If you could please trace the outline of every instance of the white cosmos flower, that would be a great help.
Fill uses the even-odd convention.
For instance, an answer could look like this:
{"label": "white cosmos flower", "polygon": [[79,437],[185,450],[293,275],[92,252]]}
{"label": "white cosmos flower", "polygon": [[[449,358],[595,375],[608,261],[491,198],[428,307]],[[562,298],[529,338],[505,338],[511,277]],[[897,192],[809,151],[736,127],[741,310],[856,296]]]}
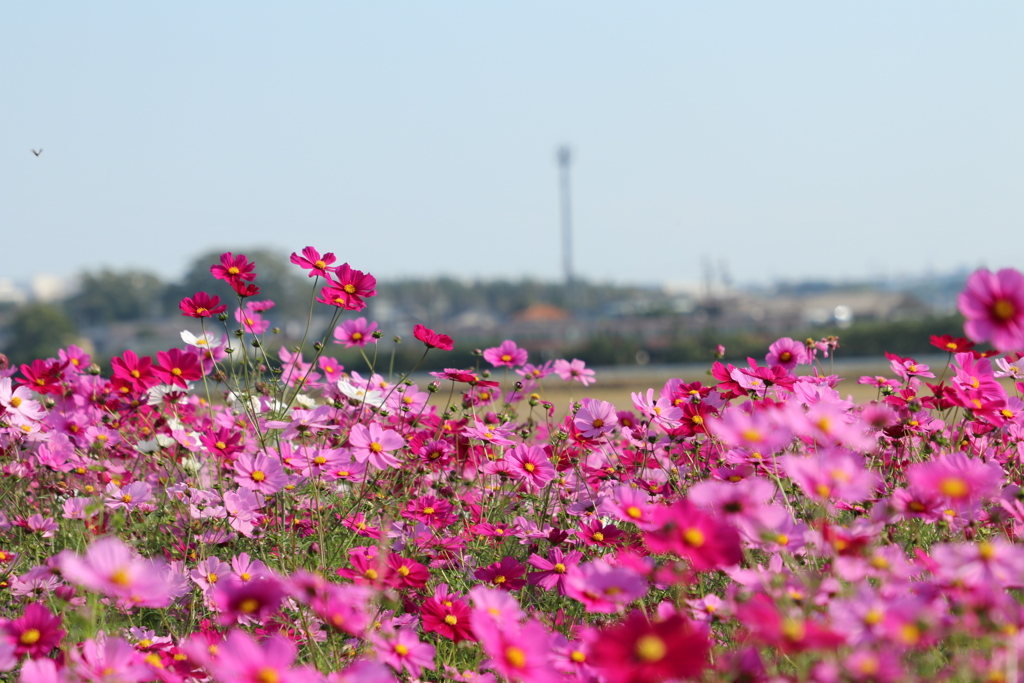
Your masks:
{"label": "white cosmos flower", "polygon": [[342,394],[348,397],[378,408],[382,407],[384,403],[384,395],[379,391],[355,386],[348,380],[343,378],[337,381],[337,385]]}
{"label": "white cosmos flower", "polygon": [[217,345],[217,338],[212,332],[206,332],[198,337],[185,329],[180,334],[183,342],[187,345],[199,348],[211,348]]}

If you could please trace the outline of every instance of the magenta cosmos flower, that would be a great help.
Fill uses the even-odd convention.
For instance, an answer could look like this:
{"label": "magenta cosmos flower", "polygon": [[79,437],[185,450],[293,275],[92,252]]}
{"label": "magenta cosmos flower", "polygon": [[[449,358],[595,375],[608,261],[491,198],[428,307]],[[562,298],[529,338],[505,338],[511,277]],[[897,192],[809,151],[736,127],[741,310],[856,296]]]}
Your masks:
{"label": "magenta cosmos flower", "polygon": [[627,683],[654,683],[669,679],[697,678],[705,668],[709,649],[708,638],[692,626],[689,621],[678,615],[674,615],[665,620],[652,622],[640,612],[634,612],[622,623],[600,632],[591,644],[591,664],[599,669],[607,679]]}
{"label": "magenta cosmos flower", "polygon": [[302,251],[302,257],[293,252],[290,258],[291,262],[309,271],[308,276],[311,277],[318,276],[327,278],[329,266],[335,262],[336,258],[334,254],[329,252],[322,255],[312,246],[307,246]]}
{"label": "magenta cosmos flower", "polygon": [[1024,275],[1014,269],[1008,268],[994,273],[984,269],[975,272],[968,278],[965,289],[958,298],[958,308],[966,319],[964,328],[968,337],[977,342],[990,341],[999,350],[1005,352],[1024,350]]}
{"label": "magenta cosmos flower", "polygon": [[524,349],[519,349],[513,340],[506,340],[497,347],[489,348],[483,352],[483,358],[496,367],[507,367],[512,368],[524,365],[528,359],[528,352]]}
{"label": "magenta cosmos flower", "polygon": [[363,347],[372,339],[373,332],[377,329],[377,322],[368,322],[364,316],[353,320],[346,320],[342,324],[335,328],[333,335],[336,343],[344,345],[346,348]]}
{"label": "magenta cosmos flower", "polygon": [[220,304],[219,297],[210,295],[205,292],[198,292],[192,297],[184,297],[180,303],[179,307],[183,315],[196,318],[207,318],[225,312],[228,306]]}
{"label": "magenta cosmos flower", "polygon": [[413,333],[416,339],[422,342],[429,348],[435,348],[448,351],[452,350],[454,346],[452,338],[447,335],[438,333],[431,329],[417,323],[414,327]]}
{"label": "magenta cosmos flower", "polygon": [[5,633],[10,642],[14,645],[18,656],[27,655],[31,658],[37,658],[45,656],[59,643],[66,633],[61,627],[61,619],[55,616],[45,607],[38,603],[30,603],[22,616],[9,622],[0,628],[0,633]]}
{"label": "magenta cosmos flower", "polygon": [[358,424],[353,427],[349,436],[349,445],[353,457],[360,463],[368,462],[378,469],[386,469],[400,466],[400,461],[391,453],[405,447],[405,440],[398,432],[388,429],[384,429],[375,423],[371,422],[369,426]]}
{"label": "magenta cosmos flower", "polygon": [[246,256],[241,254],[235,257],[231,252],[226,252],[220,256],[220,263],[212,266],[210,270],[212,275],[216,278],[232,283],[239,281],[251,281],[256,278],[255,267],[255,262],[249,262]]}

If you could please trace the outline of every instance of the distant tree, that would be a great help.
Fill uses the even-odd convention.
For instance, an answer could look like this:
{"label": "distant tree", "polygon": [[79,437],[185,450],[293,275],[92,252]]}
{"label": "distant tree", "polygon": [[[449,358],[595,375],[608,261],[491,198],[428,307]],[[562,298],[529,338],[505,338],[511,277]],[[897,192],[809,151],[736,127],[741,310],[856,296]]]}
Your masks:
{"label": "distant tree", "polygon": [[66,310],[80,326],[99,325],[115,322],[156,318],[164,314],[163,297],[165,285],[154,275],[137,271],[118,272],[105,269],[97,273],[86,273],[81,276],[78,291],[65,301]]}
{"label": "distant tree", "polygon": [[56,357],[59,349],[75,342],[77,336],[74,323],[62,309],[56,306],[45,304],[33,304],[20,307],[15,313],[7,329],[9,340],[4,352],[9,358],[12,364],[28,363],[37,358]]}

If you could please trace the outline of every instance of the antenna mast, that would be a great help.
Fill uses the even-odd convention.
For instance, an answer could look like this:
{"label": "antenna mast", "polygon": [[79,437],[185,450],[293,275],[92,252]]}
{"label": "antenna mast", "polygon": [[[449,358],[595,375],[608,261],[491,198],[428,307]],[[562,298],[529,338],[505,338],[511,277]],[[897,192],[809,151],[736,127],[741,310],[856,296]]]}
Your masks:
{"label": "antenna mast", "polygon": [[560,174],[561,222],[562,235],[563,267],[568,307],[571,314],[575,314],[575,281],[573,268],[572,241],[572,225],[570,183],[571,149],[564,145],[557,149],[557,161],[559,166]]}

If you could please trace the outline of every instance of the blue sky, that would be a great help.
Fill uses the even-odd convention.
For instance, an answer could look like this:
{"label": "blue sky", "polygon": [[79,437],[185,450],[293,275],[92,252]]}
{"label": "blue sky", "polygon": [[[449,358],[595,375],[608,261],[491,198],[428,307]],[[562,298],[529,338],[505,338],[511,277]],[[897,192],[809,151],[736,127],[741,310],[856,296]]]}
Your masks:
{"label": "blue sky", "polygon": [[698,280],[702,260],[727,264],[734,281],[756,282],[809,277],[851,278],[1024,264],[1024,6],[1019,3],[565,2],[99,3],[5,3],[0,10],[0,223],[5,255],[0,277],[23,278],[40,271],[64,275],[105,266],[149,270],[165,278],[177,277],[198,252],[217,247],[271,246],[287,253],[311,244],[382,278],[433,275],[560,278],[556,147],[572,145],[577,272],[595,281],[641,282]]}

